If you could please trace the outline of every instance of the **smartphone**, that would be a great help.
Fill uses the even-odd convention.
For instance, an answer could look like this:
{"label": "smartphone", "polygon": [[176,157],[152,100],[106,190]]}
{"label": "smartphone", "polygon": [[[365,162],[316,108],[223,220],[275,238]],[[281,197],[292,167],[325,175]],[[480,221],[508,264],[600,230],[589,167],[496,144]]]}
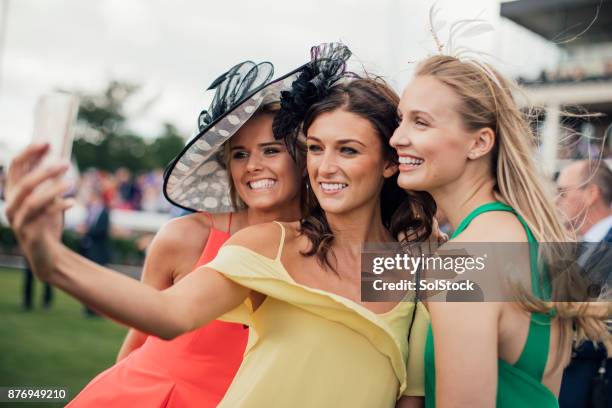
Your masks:
{"label": "smartphone", "polygon": [[49,151],[41,164],[51,161],[70,161],[71,156],[75,125],[78,111],[79,101],[77,96],[68,93],[60,92],[53,92],[53,93],[42,95],[38,100],[35,109],[32,143],[48,143],[50,147]]}
{"label": "smartphone", "polygon": [[[79,105],[79,100],[77,96],[62,92],[53,92],[39,97],[34,112],[34,121],[32,143],[49,143],[49,151],[37,166],[41,166],[59,161],[70,162],[74,135],[74,131]],[[63,175],[62,179],[70,184],[70,188],[63,197],[71,197],[75,195],[79,176],[75,166],[71,165],[70,169]],[[48,183],[42,183],[43,188]]]}

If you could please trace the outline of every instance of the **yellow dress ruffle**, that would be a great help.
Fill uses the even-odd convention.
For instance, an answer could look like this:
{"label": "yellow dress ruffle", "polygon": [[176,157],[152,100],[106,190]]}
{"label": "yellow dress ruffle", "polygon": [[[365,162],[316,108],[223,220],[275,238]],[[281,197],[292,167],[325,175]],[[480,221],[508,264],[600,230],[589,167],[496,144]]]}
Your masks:
{"label": "yellow dress ruffle", "polygon": [[268,296],[258,309],[253,311],[249,300],[220,319],[251,325],[249,342],[243,363],[219,407],[351,407],[394,407],[396,400],[403,395],[424,396],[423,356],[426,332],[429,317],[422,304],[418,304],[409,345],[406,340],[414,306],[412,301],[401,302],[388,313],[376,314],[347,298],[299,284],[292,279],[279,259],[271,259],[242,246],[229,245],[222,248],[215,259],[206,265],[239,284]]}

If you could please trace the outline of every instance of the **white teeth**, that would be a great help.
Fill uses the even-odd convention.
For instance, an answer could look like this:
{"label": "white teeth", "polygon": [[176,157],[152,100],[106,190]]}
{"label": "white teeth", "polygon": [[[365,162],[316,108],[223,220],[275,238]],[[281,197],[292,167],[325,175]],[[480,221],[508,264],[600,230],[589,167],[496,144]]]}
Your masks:
{"label": "white teeth", "polygon": [[249,187],[252,189],[262,189],[271,188],[276,182],[275,180],[271,179],[264,179],[260,180],[254,181],[248,183]]}
{"label": "white teeth", "polygon": [[406,164],[419,165],[423,163],[424,161],[423,159],[419,159],[408,157],[401,157],[400,155],[399,159],[399,163],[402,164]]}
{"label": "white teeth", "polygon": [[337,191],[345,188],[349,185],[342,183],[320,183],[321,187],[325,190],[332,191]]}

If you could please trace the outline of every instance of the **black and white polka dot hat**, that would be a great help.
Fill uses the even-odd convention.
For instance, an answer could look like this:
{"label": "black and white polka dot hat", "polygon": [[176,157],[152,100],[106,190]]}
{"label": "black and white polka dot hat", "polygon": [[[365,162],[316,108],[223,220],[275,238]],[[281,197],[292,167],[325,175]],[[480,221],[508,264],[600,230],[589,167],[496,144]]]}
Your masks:
{"label": "black and white polka dot hat", "polygon": [[163,190],[165,197],[173,204],[184,209],[194,211],[203,211],[215,213],[236,211],[231,202],[228,176],[222,156],[224,143],[230,139],[251,117],[261,106],[279,100],[281,91],[289,89],[301,71],[302,67],[270,82],[273,75],[273,65],[267,62],[256,64],[250,61],[246,61],[235,66],[212,83],[209,89],[215,89],[215,95],[210,107],[200,113],[198,120],[198,133],[175,158],[165,170]]}

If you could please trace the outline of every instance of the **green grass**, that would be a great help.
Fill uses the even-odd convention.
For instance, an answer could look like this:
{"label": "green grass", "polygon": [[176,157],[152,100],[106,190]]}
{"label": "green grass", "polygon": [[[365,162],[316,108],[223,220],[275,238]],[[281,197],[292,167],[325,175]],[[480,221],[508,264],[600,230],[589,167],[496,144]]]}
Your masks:
{"label": "green grass", "polygon": [[[55,288],[52,308],[48,311],[41,308],[42,283],[38,280],[35,285],[34,310],[27,313],[21,310],[22,270],[17,270],[0,268],[0,386],[59,386],[68,388],[69,396],[73,397],[98,373],[113,364],[126,329],[107,319],[99,318],[84,318],[82,304]],[[38,404],[19,402],[12,405],[20,407],[42,407],[63,406],[63,404],[42,403]],[[11,404],[0,402],[0,406],[5,407]]]}

